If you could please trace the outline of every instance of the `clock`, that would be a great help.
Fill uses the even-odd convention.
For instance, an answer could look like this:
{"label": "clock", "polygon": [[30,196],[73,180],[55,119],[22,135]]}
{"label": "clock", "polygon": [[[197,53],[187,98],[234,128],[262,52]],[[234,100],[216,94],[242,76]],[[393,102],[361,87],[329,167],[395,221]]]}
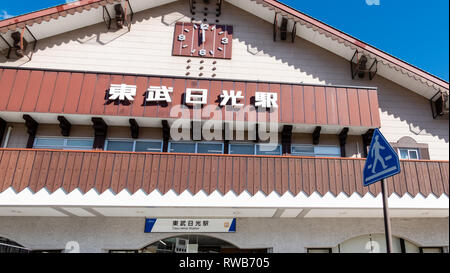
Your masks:
{"label": "clock", "polygon": [[175,26],[173,48],[172,56],[181,56],[224,59],[231,59],[232,53],[232,44],[233,26],[229,25],[219,25],[203,23],[193,23],[177,22]]}

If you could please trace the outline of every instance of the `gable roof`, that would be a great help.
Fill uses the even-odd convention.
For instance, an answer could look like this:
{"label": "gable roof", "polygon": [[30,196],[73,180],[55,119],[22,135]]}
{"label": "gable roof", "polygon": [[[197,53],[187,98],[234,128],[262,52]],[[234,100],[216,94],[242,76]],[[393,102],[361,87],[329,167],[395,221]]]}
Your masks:
{"label": "gable roof", "polygon": [[[431,74],[355,38],[318,20],[275,0],[225,0],[228,2],[273,24],[276,13],[282,15],[277,17],[280,22],[283,16],[289,20],[288,31],[296,24],[296,35],[350,61],[357,50],[372,59],[378,61],[378,74],[429,99],[433,97],[437,92],[449,93],[449,83]],[[26,14],[0,21],[0,33],[7,40],[11,38],[4,34],[21,29],[27,26],[36,38],[38,40],[76,29],[102,22],[105,8],[113,15],[113,6],[122,0],[82,0],[65,4]],[[142,0],[129,0],[133,12],[137,12],[173,2],[178,0],[156,0],[152,1]],[[127,13],[131,13],[130,8]]]}

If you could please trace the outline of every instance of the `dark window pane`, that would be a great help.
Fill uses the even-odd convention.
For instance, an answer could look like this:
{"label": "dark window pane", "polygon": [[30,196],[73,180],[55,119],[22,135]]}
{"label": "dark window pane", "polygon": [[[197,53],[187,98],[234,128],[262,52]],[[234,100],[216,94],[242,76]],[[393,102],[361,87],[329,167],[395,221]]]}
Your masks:
{"label": "dark window pane", "polygon": [[107,149],[109,151],[133,151],[133,141],[124,141],[114,140],[110,140],[109,142],[108,140]]}

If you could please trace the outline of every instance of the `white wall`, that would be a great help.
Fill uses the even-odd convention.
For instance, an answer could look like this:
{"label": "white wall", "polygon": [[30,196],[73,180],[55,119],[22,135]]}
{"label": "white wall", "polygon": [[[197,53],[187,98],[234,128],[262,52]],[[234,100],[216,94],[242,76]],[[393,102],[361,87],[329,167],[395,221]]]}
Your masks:
{"label": "white wall", "polygon": [[[373,81],[365,80],[351,80],[348,61],[323,49],[297,37],[296,42],[273,42],[272,25],[225,2],[219,24],[230,24],[234,25],[233,55],[232,60],[217,60],[216,78],[273,81],[282,81],[298,83],[374,86],[378,87],[382,130],[390,142],[395,142],[403,136],[410,136],[420,143],[429,143],[431,159],[449,160],[449,147],[448,143],[449,129],[448,120],[432,120],[429,102],[426,99],[398,85],[378,76]],[[187,1],[178,1],[174,3],[137,13],[130,33],[125,29],[108,31],[103,23],[77,30],[39,41],[37,51],[30,62],[25,59],[9,62],[0,55],[0,65],[77,70],[124,72],[173,76],[186,76],[188,58],[171,56],[175,21],[191,21]],[[211,77],[213,64],[210,58],[204,64],[205,70],[199,71],[200,59],[192,58],[190,76],[198,76],[201,71],[205,77]]]}
{"label": "white wall", "polygon": [[[76,241],[80,246],[80,252],[104,252],[110,249],[139,249],[161,239],[177,235],[173,233],[144,233],[144,218],[120,218],[98,217],[71,218],[51,217],[0,217],[0,235],[32,249],[64,249],[68,241]],[[383,219],[353,219],[349,218],[333,219],[312,219],[237,218],[237,233],[221,233],[205,234],[225,240],[241,248],[273,248],[273,252],[294,252],[301,253],[312,247],[334,247],[348,239],[367,234],[384,233]],[[431,219],[392,219],[392,231],[394,236],[401,237],[419,246],[449,246],[449,226],[448,219]]]}

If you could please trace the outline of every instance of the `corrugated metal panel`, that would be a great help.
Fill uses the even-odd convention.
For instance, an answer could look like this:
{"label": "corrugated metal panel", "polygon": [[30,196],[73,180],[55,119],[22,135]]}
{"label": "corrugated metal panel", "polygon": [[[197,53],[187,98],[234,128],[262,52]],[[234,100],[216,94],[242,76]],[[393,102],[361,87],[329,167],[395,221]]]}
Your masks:
{"label": "corrugated metal panel", "polygon": [[[207,103],[219,106],[221,90],[240,90],[245,97],[240,103],[247,105],[254,104],[255,92],[275,92],[278,96],[278,107],[269,111],[258,111],[255,115],[259,121],[265,121],[301,124],[324,124],[348,126],[380,127],[380,121],[377,94],[376,90],[298,85],[233,81],[178,79],[167,77],[147,77],[127,75],[107,75],[90,73],[70,72],[55,72],[39,70],[11,69],[3,69],[0,74],[0,93],[4,99],[0,103],[0,110],[4,111],[27,112],[48,112],[60,114],[80,114],[124,116],[169,118],[171,106],[184,104],[185,88],[202,88],[209,89]],[[137,93],[133,102],[108,101],[108,91],[111,84],[122,84],[137,85]],[[175,87],[172,96],[172,102],[167,104],[146,102],[146,93],[149,86],[162,86]],[[225,108],[220,111],[229,113],[231,118],[236,112]],[[244,117],[248,120],[253,117]]]}

